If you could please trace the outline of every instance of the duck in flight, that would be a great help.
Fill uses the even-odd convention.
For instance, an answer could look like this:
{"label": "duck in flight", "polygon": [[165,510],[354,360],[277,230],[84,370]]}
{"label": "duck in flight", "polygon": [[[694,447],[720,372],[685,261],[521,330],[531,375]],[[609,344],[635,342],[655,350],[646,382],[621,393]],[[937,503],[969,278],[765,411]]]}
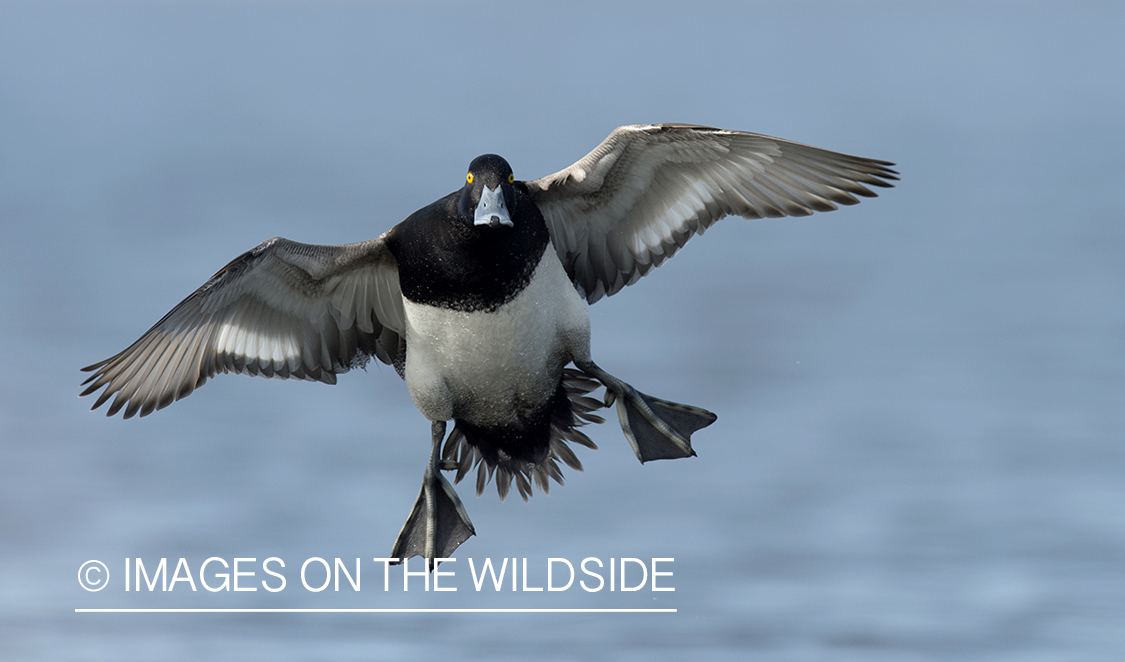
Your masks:
{"label": "duck in flight", "polygon": [[604,385],[606,406],[614,406],[624,435],[641,462],[694,456],[690,435],[717,420],[710,411],[651,397],[602,369],[591,358],[587,305],[622,290],[674,255],[692,237],[728,214],[749,218],[800,216],[854,204],[898,179],[891,163],[833,152],[762,135],[689,125],[661,124],[621,126],[584,158],[557,173],[531,181],[518,181],[507,161],[489,153],[471,161],[463,187],[416,212],[374,240],[341,246],[310,245],[275,237],[234,259],[121,353],[88,367],[83,397],[104,388],[91,409],[109,402],[108,415],[145,416],[189,395],[218,372],[335,382],[336,376],[373,358],[394,366],[420,412],[431,422],[431,450],[420,494],[392,550],[391,557],[446,558],[475,531],[454,488],[441,472],[456,471],[455,483],[475,468],[478,496],[493,476],[502,500],[514,484],[525,501],[535,485],[547,492],[550,479],[562,484],[559,462],[582,469],[569,443],[596,448],[579,426],[603,420],[593,413],[603,405],[588,394]]}

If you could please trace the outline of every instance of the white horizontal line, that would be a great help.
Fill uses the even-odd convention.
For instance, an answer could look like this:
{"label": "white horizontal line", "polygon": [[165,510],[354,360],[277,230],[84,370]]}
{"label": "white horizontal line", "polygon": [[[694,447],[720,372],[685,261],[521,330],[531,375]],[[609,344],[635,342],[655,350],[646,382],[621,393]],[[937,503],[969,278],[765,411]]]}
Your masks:
{"label": "white horizontal line", "polygon": [[512,609],[501,608],[497,609],[411,608],[365,609],[232,609],[223,608],[211,609],[141,609],[126,608],[122,609],[74,609],[75,614],[159,614],[217,614],[675,614],[676,609]]}

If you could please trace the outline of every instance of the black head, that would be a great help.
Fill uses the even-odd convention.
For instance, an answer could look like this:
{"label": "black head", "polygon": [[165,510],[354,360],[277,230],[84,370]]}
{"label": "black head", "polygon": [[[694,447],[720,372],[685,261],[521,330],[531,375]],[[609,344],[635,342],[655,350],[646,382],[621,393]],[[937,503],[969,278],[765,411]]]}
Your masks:
{"label": "black head", "polygon": [[510,166],[506,160],[496,154],[486,154],[476,158],[470,163],[465,183],[458,201],[458,215],[461,221],[470,226],[483,226],[492,228],[513,227],[514,222],[511,216],[515,206],[514,175]]}

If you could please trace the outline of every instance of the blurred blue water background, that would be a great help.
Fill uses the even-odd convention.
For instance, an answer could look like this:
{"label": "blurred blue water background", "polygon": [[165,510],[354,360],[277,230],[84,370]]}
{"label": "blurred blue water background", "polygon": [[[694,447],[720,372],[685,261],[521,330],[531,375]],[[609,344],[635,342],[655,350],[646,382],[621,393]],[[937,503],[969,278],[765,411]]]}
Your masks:
{"label": "blurred blue water background", "polygon": [[[0,658],[25,660],[740,659],[789,660],[1116,660],[1125,654],[1125,51],[1122,3],[563,3],[2,3],[0,7],[0,396]],[[383,593],[372,558],[386,554],[417,493],[429,432],[392,369],[374,364],[333,386],[227,376],[145,420],[106,419],[77,399],[79,368],[119,351],[232,257],[274,235],[320,244],[367,240],[460,184],[467,162],[482,152],[503,153],[526,180],[572,164],[620,123],[679,121],[755,131],[899,163],[901,186],[857,207],[804,219],[722,222],[643,282],[591,308],[597,361],[650,394],[712,408],[720,420],[697,436],[698,459],[638,465],[614,422],[591,431],[601,450],[580,453],[587,470],[529,504],[460,490],[479,533],[459,550],[457,593],[397,592]],[[673,592],[473,592],[464,560],[526,556],[541,578],[546,558],[674,557]],[[208,556],[286,559],[289,588],[279,593],[123,592],[123,559],[187,558],[194,571]],[[676,614],[74,614],[91,607],[664,607]],[[295,566],[311,557],[367,558],[362,592],[301,589]],[[109,563],[111,587],[89,594],[74,579],[86,559]]]}

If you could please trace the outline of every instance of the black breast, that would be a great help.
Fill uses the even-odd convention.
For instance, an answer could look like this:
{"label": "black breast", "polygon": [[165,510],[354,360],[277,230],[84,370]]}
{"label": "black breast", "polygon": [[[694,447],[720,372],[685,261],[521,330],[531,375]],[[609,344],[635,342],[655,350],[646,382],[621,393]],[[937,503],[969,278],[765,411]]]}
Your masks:
{"label": "black breast", "polygon": [[395,227],[388,237],[388,246],[398,263],[400,285],[404,296],[413,302],[461,311],[494,311],[514,298],[529,282],[548,244],[549,236],[545,223],[538,209],[517,184],[514,209],[509,211],[515,227],[490,227],[465,225],[457,216],[458,191],[419,210]]}

